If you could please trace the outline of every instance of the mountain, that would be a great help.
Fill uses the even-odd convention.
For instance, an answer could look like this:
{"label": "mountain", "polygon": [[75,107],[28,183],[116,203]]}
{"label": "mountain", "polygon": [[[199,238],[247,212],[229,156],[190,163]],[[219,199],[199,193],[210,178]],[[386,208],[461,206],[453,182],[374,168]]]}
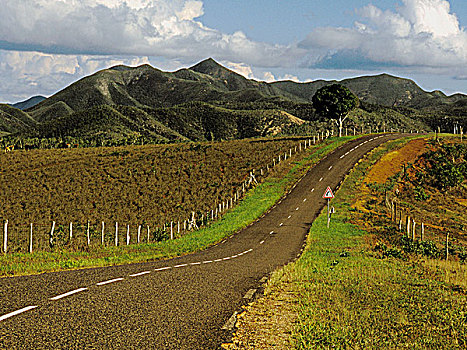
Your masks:
{"label": "mountain", "polygon": [[[18,109],[2,106],[0,117],[0,132],[21,136],[59,138],[67,136],[98,140],[144,138],[162,142],[239,138],[288,132],[302,132],[307,128],[323,128],[316,116],[311,102],[312,97],[319,88],[337,82],[320,80],[307,83],[284,81],[269,83],[248,79],[224,67],[212,59],[207,59],[191,67],[172,72],[165,72],[148,65],[129,67],[121,65],[99,71],[72,84],[59,92],[22,112]],[[426,92],[413,81],[384,74],[342,80],[338,82],[353,91],[362,101],[360,112],[354,113],[348,121],[356,125],[362,122],[385,125],[384,117],[394,125],[410,128],[434,128],[440,121],[439,115],[466,121],[466,106],[467,96],[461,94],[448,96],[438,91]],[[306,125],[305,120],[312,121]]]}
{"label": "mountain", "polygon": [[25,110],[32,107],[46,99],[46,97],[42,96],[38,95],[40,96],[34,96],[24,101],[13,104],[11,105],[14,107],[21,110]]}
{"label": "mountain", "polygon": [[25,112],[6,104],[0,104],[0,134],[21,133],[28,132],[28,131],[37,127],[37,123],[30,115]]}

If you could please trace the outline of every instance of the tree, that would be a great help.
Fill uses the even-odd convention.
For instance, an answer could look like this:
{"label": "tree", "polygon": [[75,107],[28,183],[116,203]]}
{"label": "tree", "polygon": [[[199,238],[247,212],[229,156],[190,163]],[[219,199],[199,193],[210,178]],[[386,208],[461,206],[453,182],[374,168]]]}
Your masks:
{"label": "tree", "polygon": [[342,131],[343,123],[348,116],[350,111],[358,106],[359,102],[358,98],[347,88],[339,84],[332,84],[321,88],[316,92],[312,99],[313,105],[319,115],[325,118],[329,118],[335,121],[339,128],[339,137],[342,137]]}

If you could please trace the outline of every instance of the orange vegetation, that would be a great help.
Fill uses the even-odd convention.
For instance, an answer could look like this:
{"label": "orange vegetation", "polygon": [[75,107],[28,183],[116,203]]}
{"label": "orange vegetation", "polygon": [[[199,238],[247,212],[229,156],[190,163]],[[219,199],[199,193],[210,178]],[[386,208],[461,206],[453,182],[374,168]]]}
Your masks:
{"label": "orange vegetation", "polygon": [[376,183],[381,184],[387,181],[388,178],[399,172],[404,164],[415,161],[417,157],[423,153],[427,141],[423,139],[417,139],[410,142],[400,149],[386,154],[373,166],[365,180],[368,183]]}

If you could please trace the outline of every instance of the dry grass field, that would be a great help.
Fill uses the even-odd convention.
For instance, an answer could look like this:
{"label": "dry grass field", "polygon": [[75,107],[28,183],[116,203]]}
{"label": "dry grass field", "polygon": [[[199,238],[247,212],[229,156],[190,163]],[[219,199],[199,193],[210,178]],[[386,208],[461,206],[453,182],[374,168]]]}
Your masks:
{"label": "dry grass field", "polygon": [[193,211],[199,217],[234,195],[248,178],[250,171],[255,170],[256,178],[261,179],[260,169],[272,166],[275,157],[297,147],[302,140],[295,138],[278,139],[257,139],[222,142],[199,143],[72,149],[18,151],[0,154],[0,222],[9,221],[9,240],[18,240],[22,250],[27,248],[29,225],[33,222],[35,230],[41,230],[41,238],[50,231],[52,221],[56,222],[57,237],[65,235],[71,221],[76,232],[85,231],[89,220],[92,231],[96,231],[103,220],[108,226],[119,222],[122,227],[128,225],[134,230],[137,225],[149,225],[153,228],[160,227],[169,222],[188,219]]}

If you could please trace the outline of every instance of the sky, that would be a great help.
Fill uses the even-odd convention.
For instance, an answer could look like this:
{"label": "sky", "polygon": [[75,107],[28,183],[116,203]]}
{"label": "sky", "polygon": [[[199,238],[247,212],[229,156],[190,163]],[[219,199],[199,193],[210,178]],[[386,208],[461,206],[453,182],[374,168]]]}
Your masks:
{"label": "sky", "polygon": [[0,102],[14,103],[36,95],[49,96],[78,80],[99,70],[119,64],[134,66],[146,64],[168,71],[189,67],[204,59],[211,57],[231,69],[249,78],[264,81],[291,80],[304,82],[322,79],[341,79],[364,75],[387,73],[414,80],[426,91],[441,90],[449,95],[458,92],[467,93],[467,5],[465,0],[242,0],[0,0]]}

